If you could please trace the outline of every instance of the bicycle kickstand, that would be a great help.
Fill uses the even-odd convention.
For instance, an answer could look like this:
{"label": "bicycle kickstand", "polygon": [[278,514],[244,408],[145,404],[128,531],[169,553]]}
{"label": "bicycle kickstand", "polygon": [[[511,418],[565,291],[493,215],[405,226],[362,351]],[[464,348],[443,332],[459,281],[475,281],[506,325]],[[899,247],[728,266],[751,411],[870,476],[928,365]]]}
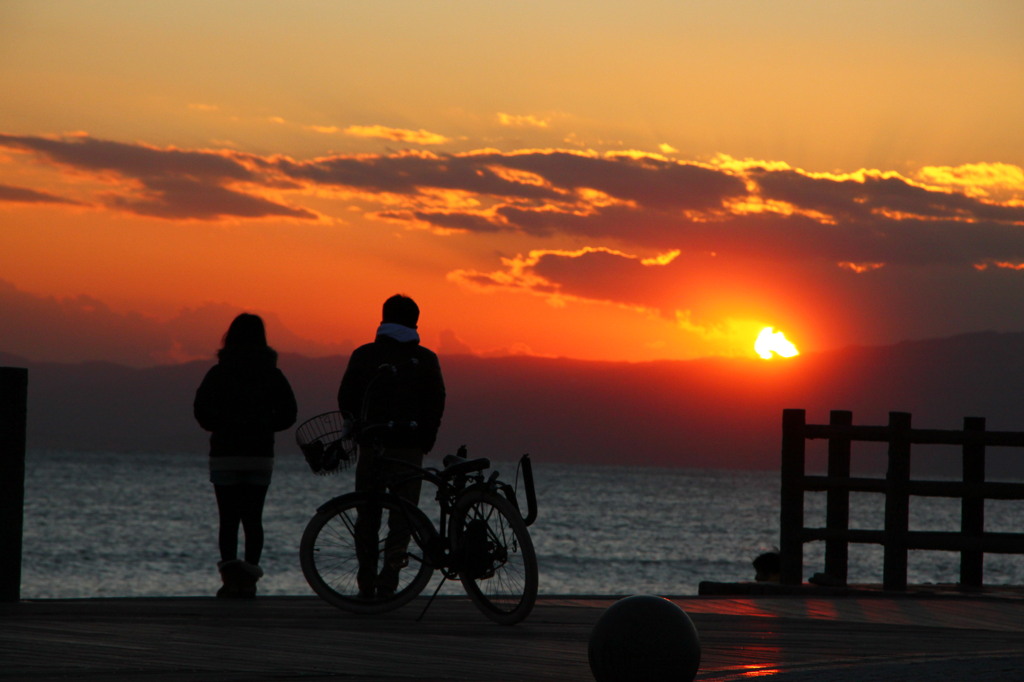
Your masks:
{"label": "bicycle kickstand", "polygon": [[421,613],[416,619],[416,622],[420,622],[425,615],[428,609],[447,580],[449,578],[442,573],[442,578],[437,587],[434,591]]}

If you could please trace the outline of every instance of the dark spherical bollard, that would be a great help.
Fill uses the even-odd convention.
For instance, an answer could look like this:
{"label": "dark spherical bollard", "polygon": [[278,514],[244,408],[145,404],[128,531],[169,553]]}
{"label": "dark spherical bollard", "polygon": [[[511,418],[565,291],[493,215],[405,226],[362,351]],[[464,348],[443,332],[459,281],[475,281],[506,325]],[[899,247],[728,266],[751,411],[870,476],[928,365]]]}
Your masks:
{"label": "dark spherical bollard", "polygon": [[596,682],[691,682],[699,669],[701,650],[698,633],[689,616],[674,603],[664,598],[650,595],[634,595],[620,600],[610,606],[599,618],[591,633],[588,650],[589,665]]}

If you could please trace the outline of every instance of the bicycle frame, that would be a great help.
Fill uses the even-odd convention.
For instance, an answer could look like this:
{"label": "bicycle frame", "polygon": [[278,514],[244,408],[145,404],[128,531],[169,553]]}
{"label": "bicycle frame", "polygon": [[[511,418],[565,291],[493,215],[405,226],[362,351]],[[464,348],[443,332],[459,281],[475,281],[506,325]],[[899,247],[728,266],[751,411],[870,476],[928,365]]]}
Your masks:
{"label": "bicycle frame", "polygon": [[[373,490],[359,490],[334,497],[321,505],[305,527],[300,543],[299,559],[306,580],[321,598],[342,610],[363,614],[380,614],[411,602],[426,588],[435,570],[442,576],[434,597],[449,578],[460,581],[471,601],[490,619],[505,626],[518,623],[531,612],[538,592],[538,570],[536,554],[527,528],[537,518],[537,503],[529,454],[521,456],[513,485],[500,481],[498,471],[486,472],[491,463],[487,458],[468,459],[465,447],[443,459],[443,468],[424,467],[386,457],[389,465],[374,473],[364,468],[375,466],[372,458],[384,458],[390,431],[416,431],[416,422],[366,425],[358,430],[360,446],[355,458],[371,458],[357,465],[357,478],[370,474]],[[434,486],[439,515],[428,516],[417,500],[407,501],[394,492],[403,484],[414,482],[417,490],[424,479]],[[343,427],[329,433],[338,435],[337,441],[352,440],[351,420],[334,412],[316,418],[329,417],[333,425],[341,418]],[[516,495],[525,493],[525,514]],[[315,474],[326,468],[310,461]],[[517,488],[521,471],[526,489]],[[310,440],[297,438],[301,448]],[[375,533],[376,551],[369,547]],[[316,440],[325,448],[334,444]],[[386,485],[377,487],[381,475]],[[387,515],[386,528],[381,525]]]}
{"label": "bicycle frame", "polygon": [[[490,462],[488,458],[466,459],[460,455],[457,460],[445,459],[450,462],[444,469],[420,467],[393,459],[387,461],[412,469],[408,475],[395,477],[389,483],[389,487],[418,479],[431,483],[436,489],[435,498],[439,506],[439,518],[437,527],[420,507],[389,492],[371,493],[366,495],[390,495],[400,506],[416,542],[424,551],[424,561],[436,570],[440,570],[446,579],[455,579],[459,572],[457,548],[452,547],[448,529],[451,511],[460,497],[474,490],[485,489],[497,491],[514,506],[528,527],[537,518],[537,507],[531,461],[528,454],[523,454],[519,463],[523,472],[528,513],[523,517],[515,489],[510,485],[498,479],[499,472],[495,471],[486,479],[482,472],[490,468]],[[333,498],[316,508],[318,512],[330,508],[351,492]]]}

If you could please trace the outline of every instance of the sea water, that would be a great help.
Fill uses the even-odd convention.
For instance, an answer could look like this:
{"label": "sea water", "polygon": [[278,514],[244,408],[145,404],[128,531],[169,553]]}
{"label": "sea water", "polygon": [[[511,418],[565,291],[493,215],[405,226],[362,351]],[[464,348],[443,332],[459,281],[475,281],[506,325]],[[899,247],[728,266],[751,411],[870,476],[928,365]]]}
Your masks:
{"label": "sea water", "polygon": [[[779,535],[779,478],[777,472],[641,468],[557,464],[533,459],[540,516],[530,530],[538,556],[541,595],[624,595],[642,593],[683,596],[696,594],[701,581],[733,582],[753,580],[752,558],[777,547]],[[211,595],[217,588],[217,510],[204,454],[119,454],[30,451],[26,463],[22,598],[55,598]],[[298,547],[302,531],[320,503],[352,489],[352,472],[326,477],[313,476],[300,456],[279,455],[265,510],[262,595],[312,595],[299,568]],[[910,583],[956,583],[960,556],[952,552],[910,552]],[[954,500],[914,499],[910,526],[916,530],[958,530],[959,502]],[[881,583],[883,550],[878,545],[850,545],[849,580],[854,583]],[[985,583],[1024,585],[1024,556],[986,555]],[[851,527],[881,529],[885,502],[880,495],[853,494]],[[1016,532],[1024,525],[1024,503],[990,503],[986,511],[986,530]],[[806,526],[824,526],[824,495],[807,494]],[[804,578],[823,569],[822,543],[809,543],[804,552]],[[493,464],[510,483],[516,476],[515,462]],[[435,505],[425,484],[421,507]],[[460,586],[447,584],[440,593],[459,593]]]}

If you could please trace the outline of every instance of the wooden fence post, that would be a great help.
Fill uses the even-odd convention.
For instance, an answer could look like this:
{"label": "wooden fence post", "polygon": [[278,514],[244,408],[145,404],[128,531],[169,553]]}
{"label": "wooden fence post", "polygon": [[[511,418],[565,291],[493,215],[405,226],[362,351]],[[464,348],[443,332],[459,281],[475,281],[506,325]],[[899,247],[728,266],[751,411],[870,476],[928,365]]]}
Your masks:
{"label": "wooden fence post", "polygon": [[785,409],[783,415],[781,478],[780,548],[780,580],[782,584],[797,585],[802,584],[803,560],[804,495],[803,480],[805,473],[805,434],[806,414],[804,410],[796,409]]}
{"label": "wooden fence post", "polygon": [[[969,417],[964,419],[965,440],[962,453],[962,470],[965,489],[961,502],[961,533],[964,538],[981,538],[984,532],[985,499],[978,489],[972,489],[972,485],[980,487],[984,483],[986,475],[986,461],[985,445],[981,438],[986,428],[986,419],[976,417]],[[960,581],[962,586],[981,587],[983,583],[984,561],[984,553],[980,550],[965,550],[961,552]]]}
{"label": "wooden fence post", "polygon": [[911,444],[910,439],[911,417],[909,413],[891,412],[889,424],[890,435],[888,454],[887,488],[885,508],[883,587],[887,590],[906,590],[907,586],[909,511],[909,492]]}
{"label": "wooden fence post", "polygon": [[[829,531],[841,531],[843,535],[842,539],[830,537],[825,543],[825,574],[846,584],[848,576],[848,541],[845,535],[849,528],[849,507],[850,493],[849,489],[851,442],[849,435],[840,436],[833,432],[829,439],[827,476],[834,482],[838,479],[845,479],[846,483],[841,487],[832,487],[827,491],[826,510],[826,526]],[[835,428],[852,427],[852,412],[843,410],[833,410],[830,414],[830,425]]]}
{"label": "wooden fence post", "polygon": [[[825,573],[838,581],[848,582],[849,543],[881,543],[884,549],[883,588],[888,591],[906,591],[908,584],[908,562],[910,549],[960,553],[960,582],[962,588],[984,588],[984,560],[987,553],[1024,555],[1024,532],[985,532],[986,501],[991,499],[1024,501],[1024,483],[986,480],[987,447],[1024,447],[1024,432],[987,431],[984,417],[966,417],[961,430],[912,429],[910,413],[890,412],[888,426],[854,426],[851,411],[832,410],[829,425],[807,424],[805,410],[789,409],[783,411],[780,536],[781,582],[788,585],[801,583],[804,542],[825,541]],[[961,447],[962,481],[911,480],[911,450],[913,445],[957,445]],[[959,532],[910,529],[910,493],[917,497],[961,498],[961,522]],[[851,477],[852,442],[888,442],[888,468],[884,479]],[[857,492],[885,493],[885,517],[883,530],[850,529],[850,495]],[[826,491],[826,528],[804,527],[805,495],[806,491]],[[825,476],[806,473],[806,439],[828,439],[828,470]]]}
{"label": "wooden fence post", "polygon": [[0,602],[12,602],[20,600],[21,565],[22,557],[24,486],[27,406],[27,369],[21,368],[0,367]]}

